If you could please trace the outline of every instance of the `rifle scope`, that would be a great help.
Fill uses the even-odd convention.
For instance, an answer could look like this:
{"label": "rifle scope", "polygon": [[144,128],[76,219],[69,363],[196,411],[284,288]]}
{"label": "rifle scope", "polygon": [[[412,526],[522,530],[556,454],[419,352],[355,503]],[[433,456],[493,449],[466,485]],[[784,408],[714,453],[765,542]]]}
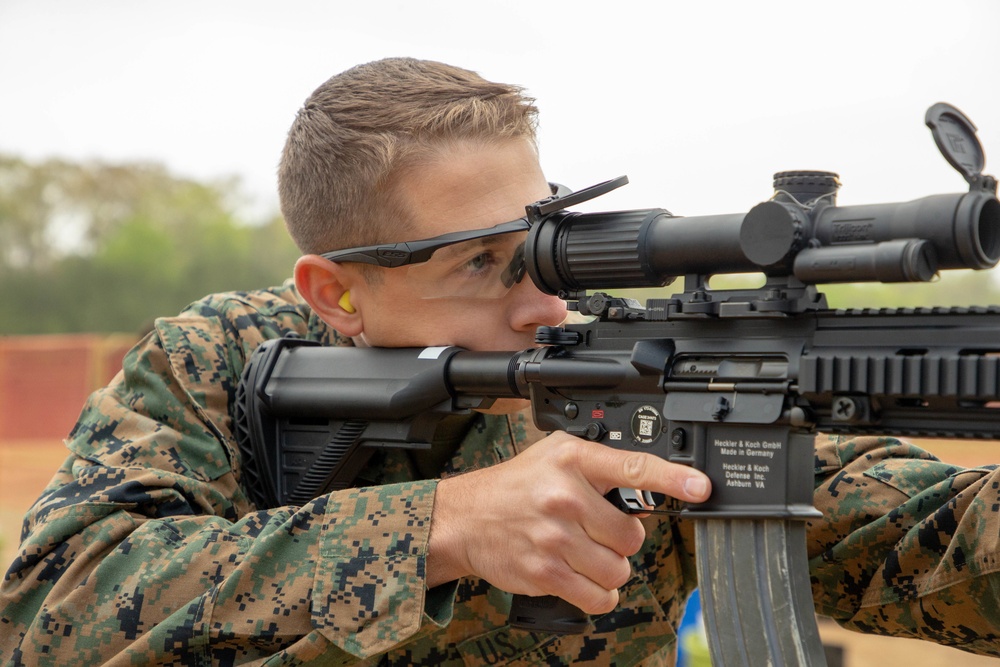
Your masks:
{"label": "rifle scope", "polygon": [[[845,282],[927,282],[941,269],[988,269],[1000,261],[1000,204],[996,197],[996,179],[981,173],[984,161],[974,126],[958,109],[939,103],[928,110],[925,122],[931,127],[940,150],[970,184],[970,192],[929,196],[907,202],[837,207],[835,201],[840,182],[836,173],[814,171],[780,172],[774,176],[774,196],[745,213],[680,217],[659,208],[597,213],[570,212],[559,209],[535,218],[525,246],[526,269],[538,288],[552,295],[594,288],[665,286],[677,276],[759,272],[772,276],[791,276],[806,284]],[[624,178],[594,187],[603,193],[628,181]]]}

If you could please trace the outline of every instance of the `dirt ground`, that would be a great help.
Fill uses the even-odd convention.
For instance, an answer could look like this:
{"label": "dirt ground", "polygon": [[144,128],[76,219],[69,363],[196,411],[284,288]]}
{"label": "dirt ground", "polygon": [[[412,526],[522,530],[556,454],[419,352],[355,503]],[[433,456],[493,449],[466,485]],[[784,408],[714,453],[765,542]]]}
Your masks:
{"label": "dirt ground", "polygon": [[[0,442],[0,534],[3,571],[15,557],[23,515],[50,479],[65,457],[66,451],[60,441],[31,441],[27,442]],[[980,658],[952,649],[917,641],[860,635],[840,629],[831,622],[820,622],[820,630],[826,644],[842,647],[844,667],[884,667],[888,665],[919,665],[923,667],[940,667],[1000,665],[1000,659]],[[919,443],[946,462],[969,467],[1000,461],[1000,442],[930,440]]]}
{"label": "dirt ground", "polygon": [[67,453],[61,441],[28,441],[24,442],[0,442],[0,545],[2,549],[2,561],[4,571],[15,556],[23,515],[38,496],[64,459]]}

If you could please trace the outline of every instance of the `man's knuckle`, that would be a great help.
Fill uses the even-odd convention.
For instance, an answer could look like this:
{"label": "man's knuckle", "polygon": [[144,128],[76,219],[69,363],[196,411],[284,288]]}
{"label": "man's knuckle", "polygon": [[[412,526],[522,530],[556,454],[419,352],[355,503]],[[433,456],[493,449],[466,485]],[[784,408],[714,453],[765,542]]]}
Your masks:
{"label": "man's knuckle", "polygon": [[614,609],[618,602],[619,597],[617,589],[609,590],[596,590],[592,593],[586,596],[586,598],[580,606],[582,610],[589,614],[599,614],[606,613]]}
{"label": "man's knuckle", "polygon": [[579,497],[564,486],[556,484],[552,484],[544,487],[537,492],[536,501],[541,512],[548,517],[556,516],[575,515],[582,501]]}
{"label": "man's knuckle", "polygon": [[560,559],[549,557],[539,557],[529,560],[525,567],[526,577],[538,590],[549,592],[556,590],[560,583],[566,580],[567,569]]}
{"label": "man's knuckle", "polygon": [[566,469],[574,468],[578,463],[580,452],[580,447],[579,443],[572,439],[564,439],[557,442],[552,448],[552,454],[554,463],[561,468]]}
{"label": "man's knuckle", "polygon": [[621,536],[621,545],[624,550],[623,555],[632,555],[636,553],[641,549],[646,537],[645,531],[640,520],[634,517],[628,517],[632,525],[623,530]]}
{"label": "man's knuckle", "polygon": [[646,479],[646,472],[648,465],[648,458],[645,454],[639,453],[630,453],[624,457],[622,464],[622,478],[631,486],[637,487]]}
{"label": "man's knuckle", "polygon": [[537,536],[537,546],[544,554],[562,554],[568,549],[572,541],[570,536],[566,531],[558,529],[551,529],[545,531]]}
{"label": "man's knuckle", "polygon": [[599,586],[608,590],[617,589],[627,583],[631,576],[631,564],[627,558],[620,556],[611,560],[604,564],[600,572],[595,573],[593,579]]}
{"label": "man's knuckle", "polygon": [[610,583],[612,588],[618,589],[625,585],[631,578],[632,574],[631,565],[627,558],[622,558]]}

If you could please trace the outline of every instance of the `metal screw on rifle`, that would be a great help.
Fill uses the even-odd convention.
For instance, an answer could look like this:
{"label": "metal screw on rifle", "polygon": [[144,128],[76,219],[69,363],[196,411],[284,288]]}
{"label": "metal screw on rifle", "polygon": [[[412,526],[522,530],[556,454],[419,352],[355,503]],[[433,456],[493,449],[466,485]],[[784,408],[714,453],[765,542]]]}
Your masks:
{"label": "metal screw on rifle", "polygon": [[685,448],[686,441],[684,429],[677,428],[672,431],[670,438],[671,444],[674,450],[681,451]]}
{"label": "metal screw on rifle", "polygon": [[849,421],[853,419],[857,412],[857,405],[853,398],[845,397],[838,397],[834,399],[832,406],[832,413],[835,418],[842,421]]}

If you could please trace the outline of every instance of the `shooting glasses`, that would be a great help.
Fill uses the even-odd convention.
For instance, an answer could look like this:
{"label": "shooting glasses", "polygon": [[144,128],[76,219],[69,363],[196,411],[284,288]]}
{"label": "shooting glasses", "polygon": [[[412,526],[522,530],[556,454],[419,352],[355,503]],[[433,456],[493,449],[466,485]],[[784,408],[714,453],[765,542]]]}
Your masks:
{"label": "shooting glasses", "polygon": [[[513,286],[521,281],[525,272],[524,244],[531,223],[530,218],[526,216],[487,228],[453,232],[421,240],[349,248],[323,253],[322,257],[333,262],[355,262],[396,269],[406,273],[405,279],[425,298],[451,298],[501,299]],[[551,197],[531,205],[529,209],[561,198],[572,193],[566,186],[550,183]]]}

